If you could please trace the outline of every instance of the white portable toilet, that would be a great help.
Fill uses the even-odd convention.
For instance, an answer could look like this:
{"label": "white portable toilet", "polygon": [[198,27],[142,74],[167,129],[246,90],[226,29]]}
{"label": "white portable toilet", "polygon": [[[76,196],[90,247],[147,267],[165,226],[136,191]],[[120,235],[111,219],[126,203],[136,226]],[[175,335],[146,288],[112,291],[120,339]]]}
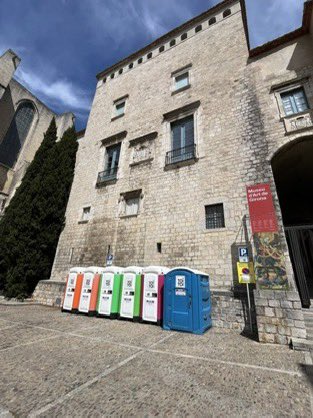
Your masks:
{"label": "white portable toilet", "polygon": [[150,266],[143,269],[143,280],[142,303],[142,307],[141,320],[145,322],[149,322],[154,323],[159,325],[162,323],[163,315],[163,298],[164,276],[169,270],[168,268],[160,266]]}
{"label": "white portable toilet", "polygon": [[96,314],[96,310],[98,291],[99,284],[100,280],[100,276],[104,269],[103,267],[92,266],[85,269],[84,277],[82,285],[82,289],[80,299],[78,310],[79,313],[83,313]]}
{"label": "white portable toilet", "polygon": [[131,266],[124,269],[121,299],[120,312],[119,317],[122,318],[132,319],[134,321],[139,321],[140,317],[141,288],[142,286],[142,268],[137,266]]}
{"label": "white portable toilet", "polygon": [[72,312],[78,309],[79,302],[82,285],[83,275],[85,271],[85,267],[74,267],[70,269],[70,270],[68,275],[63,304],[62,311]]}

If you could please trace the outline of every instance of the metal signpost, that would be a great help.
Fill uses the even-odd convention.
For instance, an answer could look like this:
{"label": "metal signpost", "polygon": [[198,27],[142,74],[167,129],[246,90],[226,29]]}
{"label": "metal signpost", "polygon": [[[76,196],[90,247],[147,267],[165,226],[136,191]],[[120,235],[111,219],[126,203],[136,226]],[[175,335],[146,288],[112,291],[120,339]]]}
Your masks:
{"label": "metal signpost", "polygon": [[247,247],[238,247],[238,255],[239,261],[237,264],[238,279],[240,284],[246,284],[248,303],[249,318],[250,328],[251,334],[253,331],[251,311],[251,305],[249,287],[249,283],[255,283],[254,266],[252,262],[249,262],[249,253]]}

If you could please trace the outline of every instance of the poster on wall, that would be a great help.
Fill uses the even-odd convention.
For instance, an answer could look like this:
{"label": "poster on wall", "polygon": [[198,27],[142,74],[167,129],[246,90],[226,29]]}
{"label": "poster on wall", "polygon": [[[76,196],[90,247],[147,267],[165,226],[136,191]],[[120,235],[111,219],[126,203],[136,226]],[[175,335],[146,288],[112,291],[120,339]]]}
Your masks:
{"label": "poster on wall", "polygon": [[277,218],[274,206],[272,192],[268,183],[247,186],[247,197],[250,217],[250,221],[253,237],[255,253],[254,262],[255,273],[256,279],[260,288],[265,289],[280,290],[288,288],[288,281],[285,264],[285,260],[280,238],[278,231],[278,225]]}
{"label": "poster on wall", "polygon": [[247,195],[252,233],[267,232],[277,232],[278,228],[277,219],[275,211],[271,189],[269,184],[264,183],[251,186],[247,186]]}

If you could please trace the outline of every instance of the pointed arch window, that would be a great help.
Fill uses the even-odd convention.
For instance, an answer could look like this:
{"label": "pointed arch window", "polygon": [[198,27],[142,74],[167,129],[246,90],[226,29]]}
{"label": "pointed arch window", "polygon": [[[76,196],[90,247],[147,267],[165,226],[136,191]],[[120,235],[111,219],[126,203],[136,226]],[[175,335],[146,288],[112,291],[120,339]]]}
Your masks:
{"label": "pointed arch window", "polygon": [[34,105],[30,102],[25,102],[20,105],[16,111],[12,121],[8,130],[3,140],[0,144],[0,163],[1,163],[11,168],[13,167],[18,157],[20,151],[25,141],[27,136],[35,114],[35,110]]}

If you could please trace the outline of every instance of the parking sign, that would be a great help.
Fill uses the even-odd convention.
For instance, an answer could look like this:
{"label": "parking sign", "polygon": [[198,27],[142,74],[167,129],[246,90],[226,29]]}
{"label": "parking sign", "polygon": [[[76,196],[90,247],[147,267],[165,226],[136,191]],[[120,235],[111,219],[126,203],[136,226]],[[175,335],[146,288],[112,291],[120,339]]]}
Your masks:
{"label": "parking sign", "polygon": [[238,252],[239,258],[239,262],[241,263],[245,263],[249,262],[249,255],[248,248],[246,247],[239,247]]}

